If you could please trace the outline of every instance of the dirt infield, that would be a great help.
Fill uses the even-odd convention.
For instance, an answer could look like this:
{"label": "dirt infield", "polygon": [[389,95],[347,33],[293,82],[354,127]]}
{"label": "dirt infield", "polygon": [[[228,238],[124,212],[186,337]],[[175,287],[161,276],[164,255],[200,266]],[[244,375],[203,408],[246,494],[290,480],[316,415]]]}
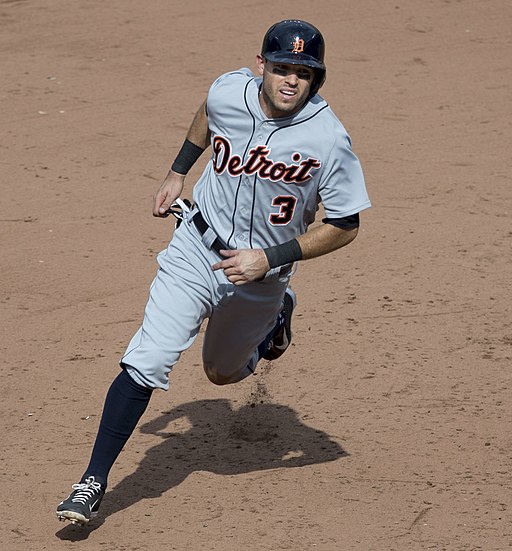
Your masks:
{"label": "dirt infield", "polygon": [[[330,551],[503,550],[512,547],[511,369],[512,351],[511,279],[512,5],[509,0],[386,0],[281,2],[136,0],[0,0],[0,133],[1,330],[0,365],[2,370],[0,548],[7,551],[114,550]],[[100,516],[84,529],[58,523],[54,510],[87,463],[107,387],[118,370],[117,361],[139,323],[156,265],[154,255],[167,244],[173,223],[151,217],[152,196],[180,146],[192,116],[217,74],[242,66],[252,67],[265,29],[286,16],[306,19],[320,27],[326,36],[328,76],[323,93],[349,131],[364,168],[373,207],[362,216],[362,230],[353,245],[324,258],[302,263],[292,283],[300,299],[294,320],[295,344],[279,362],[263,363],[255,376],[233,387],[214,387],[202,373],[199,338],[174,371],[169,392],[156,393],[139,427],[116,465]],[[189,193],[199,168],[186,180]]]}

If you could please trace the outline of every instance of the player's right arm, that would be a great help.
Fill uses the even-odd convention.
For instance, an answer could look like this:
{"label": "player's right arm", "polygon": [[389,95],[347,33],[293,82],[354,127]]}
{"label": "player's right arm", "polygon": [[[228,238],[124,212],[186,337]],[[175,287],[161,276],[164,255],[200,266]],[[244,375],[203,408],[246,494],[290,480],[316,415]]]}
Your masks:
{"label": "player's right arm", "polygon": [[177,158],[160,187],[155,194],[154,198],[153,213],[154,217],[163,217],[167,210],[182,192],[186,174],[191,167],[200,155],[210,144],[210,133],[206,108],[206,101],[204,101],[195,115],[186,137],[185,142]]}

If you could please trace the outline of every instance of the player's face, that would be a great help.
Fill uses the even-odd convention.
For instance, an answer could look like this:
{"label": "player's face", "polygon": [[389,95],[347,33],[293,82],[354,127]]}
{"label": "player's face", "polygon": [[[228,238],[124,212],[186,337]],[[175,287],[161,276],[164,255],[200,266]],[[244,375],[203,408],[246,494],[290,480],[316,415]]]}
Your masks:
{"label": "player's face", "polygon": [[307,100],[315,74],[313,69],[302,65],[274,63],[266,60],[259,54],[257,60],[258,68],[263,78],[262,88],[259,99],[262,109],[269,118],[277,118],[290,116],[299,111]]}

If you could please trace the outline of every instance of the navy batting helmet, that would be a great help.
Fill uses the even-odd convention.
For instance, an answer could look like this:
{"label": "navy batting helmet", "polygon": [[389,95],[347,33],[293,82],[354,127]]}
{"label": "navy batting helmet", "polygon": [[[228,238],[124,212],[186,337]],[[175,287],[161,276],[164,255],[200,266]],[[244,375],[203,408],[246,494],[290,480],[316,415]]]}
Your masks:
{"label": "navy batting helmet", "polygon": [[326,68],[324,63],[325,43],[321,32],[310,23],[300,20],[284,20],[271,26],[266,33],[263,41],[261,54],[266,59],[275,63],[298,64],[310,67],[315,70],[315,79],[311,87],[311,95],[315,94],[324,83],[326,76]]}

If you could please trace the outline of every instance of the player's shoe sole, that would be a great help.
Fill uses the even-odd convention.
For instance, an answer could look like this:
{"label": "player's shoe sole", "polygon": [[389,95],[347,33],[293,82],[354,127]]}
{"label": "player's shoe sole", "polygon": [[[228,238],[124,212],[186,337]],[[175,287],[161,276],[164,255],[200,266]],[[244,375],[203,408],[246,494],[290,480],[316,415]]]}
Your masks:
{"label": "player's shoe sole", "polygon": [[72,524],[81,526],[85,525],[93,518],[98,514],[96,513],[91,513],[90,518],[85,517],[83,514],[73,511],[57,511],[57,517],[59,521],[68,521]]}

